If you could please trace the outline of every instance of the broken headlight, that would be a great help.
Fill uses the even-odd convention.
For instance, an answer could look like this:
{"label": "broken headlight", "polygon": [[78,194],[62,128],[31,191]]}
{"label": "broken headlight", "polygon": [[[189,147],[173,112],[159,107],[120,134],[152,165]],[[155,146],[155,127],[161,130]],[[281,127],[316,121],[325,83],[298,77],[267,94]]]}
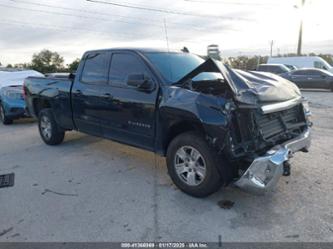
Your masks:
{"label": "broken headlight", "polygon": [[308,101],[304,99],[302,102],[303,109],[306,120],[309,122],[310,126],[312,125],[311,118],[312,114],[309,107],[309,103]]}

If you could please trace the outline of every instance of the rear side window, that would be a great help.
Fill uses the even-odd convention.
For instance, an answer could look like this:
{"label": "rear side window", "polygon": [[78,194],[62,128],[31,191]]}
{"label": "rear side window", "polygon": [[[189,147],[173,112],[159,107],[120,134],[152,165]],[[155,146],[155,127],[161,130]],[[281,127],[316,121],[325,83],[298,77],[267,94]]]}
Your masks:
{"label": "rear side window", "polygon": [[323,73],[319,71],[315,70],[309,70],[308,73],[308,75],[320,76],[324,74]]}
{"label": "rear side window", "polygon": [[306,75],[306,72],[301,70],[302,71],[297,71],[293,72],[293,76],[294,75],[302,76],[300,75]]}
{"label": "rear side window", "polygon": [[108,75],[110,59],[110,54],[106,52],[91,54],[90,54],[86,57],[84,67],[82,72],[81,81],[85,83],[96,84],[107,84],[108,80]]}
{"label": "rear side window", "polygon": [[122,53],[117,53],[112,55],[112,59],[111,63],[110,74],[109,80],[112,85],[124,86],[127,85],[127,79],[129,75],[134,74],[147,74],[147,70],[146,67],[140,59],[134,55],[130,54]]}

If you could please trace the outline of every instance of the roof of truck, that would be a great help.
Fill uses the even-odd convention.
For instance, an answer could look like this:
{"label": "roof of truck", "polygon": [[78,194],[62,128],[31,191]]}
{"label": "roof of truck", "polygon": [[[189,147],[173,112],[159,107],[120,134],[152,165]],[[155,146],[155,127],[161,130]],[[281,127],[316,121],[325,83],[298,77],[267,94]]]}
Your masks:
{"label": "roof of truck", "polygon": [[154,52],[165,52],[163,53],[171,52],[176,53],[174,52],[182,53],[181,51],[175,50],[170,50],[163,48],[144,48],[126,47],[118,47],[114,48],[108,48],[104,49],[90,50],[86,52],[92,52],[107,51],[111,51],[115,50],[120,51],[131,51],[147,53],[149,52],[153,53]]}

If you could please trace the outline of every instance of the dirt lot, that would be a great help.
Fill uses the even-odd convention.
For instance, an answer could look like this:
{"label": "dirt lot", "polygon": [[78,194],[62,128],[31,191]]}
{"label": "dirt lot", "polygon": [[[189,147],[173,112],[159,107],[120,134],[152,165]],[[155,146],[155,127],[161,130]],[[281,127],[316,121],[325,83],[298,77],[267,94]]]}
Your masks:
{"label": "dirt lot", "polygon": [[[175,241],[196,241],[217,242],[220,235],[223,241],[333,241],[333,92],[308,91],[303,93],[311,102],[314,123],[313,134],[313,143],[310,153],[298,153],[292,160],[292,175],[281,179],[275,192],[262,196],[254,196],[233,187],[228,187],[205,199],[196,199],[182,193],[173,185],[166,172],[164,160],[148,152],[74,132],[67,133],[64,144],[56,147],[45,146],[39,137],[35,123],[26,120],[17,122],[10,126],[0,126],[0,174],[15,172],[16,176],[15,187],[0,189],[0,241]],[[234,202],[230,209],[223,209],[218,204],[222,199]]]}

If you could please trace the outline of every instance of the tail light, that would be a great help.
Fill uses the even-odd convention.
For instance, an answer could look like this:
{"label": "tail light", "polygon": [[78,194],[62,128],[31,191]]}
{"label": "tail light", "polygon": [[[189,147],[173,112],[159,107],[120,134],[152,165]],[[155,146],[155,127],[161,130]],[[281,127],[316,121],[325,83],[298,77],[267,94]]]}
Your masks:
{"label": "tail light", "polygon": [[25,81],[23,83],[23,97],[25,100],[27,93],[26,95]]}

